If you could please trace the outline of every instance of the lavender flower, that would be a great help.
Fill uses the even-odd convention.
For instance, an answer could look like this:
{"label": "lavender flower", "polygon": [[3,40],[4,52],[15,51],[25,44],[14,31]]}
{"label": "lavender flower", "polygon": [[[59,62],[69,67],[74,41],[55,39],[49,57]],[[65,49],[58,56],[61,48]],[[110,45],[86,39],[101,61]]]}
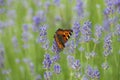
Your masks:
{"label": "lavender flower", "polygon": [[0,68],[3,68],[4,66],[4,54],[5,52],[3,44],[0,44]]}
{"label": "lavender flower", "polygon": [[116,0],[115,3],[115,7],[116,7],[119,14],[120,14],[120,0]]}
{"label": "lavender flower", "polygon": [[87,42],[91,40],[92,39],[91,36],[92,32],[91,31],[91,22],[90,21],[86,21],[83,26],[81,31],[82,35],[82,37],[80,37],[84,40],[83,41]]}
{"label": "lavender flower", "polygon": [[94,72],[93,68],[89,65],[88,67],[87,65],[86,73],[88,77],[93,78],[94,78]]}
{"label": "lavender flower", "polygon": [[107,15],[115,13],[114,12],[114,1],[112,0],[106,0],[106,5],[107,7],[104,11],[104,13],[107,17]]}
{"label": "lavender flower", "polygon": [[23,27],[22,39],[24,43],[23,45],[23,49],[24,47],[25,49],[29,47],[28,42],[29,38],[31,35],[28,31],[28,25],[26,24],[24,24]]}
{"label": "lavender flower", "polygon": [[44,4],[46,10],[48,11],[49,6],[51,5],[50,1],[46,1]]}
{"label": "lavender flower", "polygon": [[83,75],[82,80],[89,80],[89,78],[87,76]]}
{"label": "lavender flower", "polygon": [[42,80],[42,79],[41,75],[37,75],[35,80]]}
{"label": "lavender flower", "polygon": [[61,50],[61,49],[58,48],[56,41],[53,41],[52,50],[54,53],[59,54]]}
{"label": "lavender flower", "polygon": [[7,75],[11,73],[11,69],[6,69],[8,70],[2,70],[2,74]]}
{"label": "lavender flower", "polygon": [[73,29],[74,34],[74,38],[77,38],[80,34],[80,26],[79,22],[75,22],[72,29]]}
{"label": "lavender flower", "polygon": [[33,17],[33,27],[32,27],[34,32],[38,31],[40,27],[40,25],[41,23],[46,21],[46,17],[44,12],[42,11],[38,11],[37,15]]}
{"label": "lavender flower", "polygon": [[90,57],[95,57],[96,55],[96,54],[93,50],[90,54]]}
{"label": "lavender flower", "polygon": [[42,46],[42,48],[45,48],[43,49],[48,50],[49,46],[49,40],[47,38],[47,30],[48,26],[46,25],[44,25],[40,27],[40,37],[37,39],[39,39],[38,42],[40,42]]}
{"label": "lavender flower", "polygon": [[102,35],[102,30],[103,30],[102,26],[98,25],[96,25],[95,30],[95,36],[98,40]]}
{"label": "lavender flower", "polygon": [[100,73],[98,69],[95,69],[94,72],[94,78],[98,79],[99,80],[100,78]]}
{"label": "lavender flower", "polygon": [[70,68],[73,64],[75,60],[73,56],[68,55],[67,58],[68,64]]}
{"label": "lavender flower", "polygon": [[117,24],[116,27],[115,33],[119,36],[120,36],[120,24]]}
{"label": "lavender flower", "polygon": [[75,76],[78,80],[82,75],[82,73],[78,71],[79,72],[75,72]]}
{"label": "lavender flower", "polygon": [[78,60],[77,60],[72,64],[72,68],[75,70],[79,71],[81,67],[80,61]]}
{"label": "lavender flower", "polygon": [[18,41],[15,35],[14,37],[13,35],[12,40],[12,41],[14,48],[17,48],[18,46]]}
{"label": "lavender flower", "polygon": [[80,46],[79,51],[82,52],[85,50],[82,46]]}
{"label": "lavender flower", "polygon": [[31,62],[30,61],[29,65],[31,73],[33,76],[35,73],[34,68],[34,64]]}
{"label": "lavender flower", "polygon": [[67,58],[68,64],[71,68],[77,71],[79,71],[81,67],[80,61],[79,60],[75,60],[73,56],[68,56]]}
{"label": "lavender flower", "polygon": [[43,64],[45,69],[50,69],[52,62],[50,58],[50,55],[49,54],[45,54]]}
{"label": "lavender flower", "polygon": [[111,52],[112,48],[111,43],[112,43],[111,38],[111,34],[109,34],[105,37],[104,42],[104,53],[103,53],[105,57],[109,55]]}
{"label": "lavender flower", "polygon": [[46,80],[50,80],[50,79],[52,75],[52,73],[48,71],[47,70],[44,74],[44,79]]}
{"label": "lavender flower", "polygon": [[4,0],[0,0],[0,6],[4,6],[5,5],[5,1]]}
{"label": "lavender flower", "polygon": [[83,14],[83,4],[82,0],[76,0],[76,6],[77,14],[78,16],[82,16]]}
{"label": "lavender flower", "polygon": [[53,0],[53,1],[56,6],[60,6],[60,1],[62,0]]}
{"label": "lavender flower", "polygon": [[54,67],[54,72],[57,74],[59,74],[61,71],[60,65],[59,64],[55,64]]}
{"label": "lavender flower", "polygon": [[59,54],[57,54],[53,56],[51,60],[52,60],[52,63],[55,62],[60,59],[60,58]]}
{"label": "lavender flower", "polygon": [[106,70],[109,68],[109,64],[106,62],[105,61],[102,65],[102,67],[105,71]]}

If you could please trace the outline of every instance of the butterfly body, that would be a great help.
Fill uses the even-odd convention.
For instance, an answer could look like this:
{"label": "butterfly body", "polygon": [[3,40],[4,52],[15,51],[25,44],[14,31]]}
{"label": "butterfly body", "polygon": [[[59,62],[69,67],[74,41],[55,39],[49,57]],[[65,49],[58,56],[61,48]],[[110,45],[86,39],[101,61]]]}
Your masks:
{"label": "butterfly body", "polygon": [[58,29],[55,34],[54,37],[55,40],[59,49],[63,49],[65,46],[65,44],[68,40],[72,34],[73,30],[69,29],[64,29],[66,30],[60,29]]}

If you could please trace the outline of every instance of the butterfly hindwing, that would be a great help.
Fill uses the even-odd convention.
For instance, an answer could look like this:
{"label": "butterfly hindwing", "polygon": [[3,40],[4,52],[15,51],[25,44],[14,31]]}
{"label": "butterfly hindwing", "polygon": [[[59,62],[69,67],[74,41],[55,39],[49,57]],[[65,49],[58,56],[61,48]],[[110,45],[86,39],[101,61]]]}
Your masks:
{"label": "butterfly hindwing", "polygon": [[58,48],[63,49],[65,46],[65,44],[68,40],[72,34],[73,31],[70,29],[62,30],[64,29],[58,29],[56,32],[56,34],[54,36],[56,42],[58,46]]}

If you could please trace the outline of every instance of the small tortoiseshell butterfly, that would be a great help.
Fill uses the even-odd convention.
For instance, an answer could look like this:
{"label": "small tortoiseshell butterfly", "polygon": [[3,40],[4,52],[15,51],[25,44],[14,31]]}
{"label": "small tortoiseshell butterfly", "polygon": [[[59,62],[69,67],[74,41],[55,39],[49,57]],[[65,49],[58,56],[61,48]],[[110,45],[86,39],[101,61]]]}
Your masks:
{"label": "small tortoiseshell butterfly", "polygon": [[60,29],[58,29],[55,34],[54,37],[55,40],[59,49],[63,49],[65,46],[65,44],[68,40],[72,34],[73,30],[69,29],[64,29],[66,30]]}

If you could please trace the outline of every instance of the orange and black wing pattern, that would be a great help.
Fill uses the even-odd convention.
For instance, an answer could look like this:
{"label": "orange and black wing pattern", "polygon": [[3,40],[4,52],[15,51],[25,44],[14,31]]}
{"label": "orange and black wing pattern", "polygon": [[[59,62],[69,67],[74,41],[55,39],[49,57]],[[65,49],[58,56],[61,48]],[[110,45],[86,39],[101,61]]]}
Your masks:
{"label": "orange and black wing pattern", "polygon": [[64,29],[66,30],[60,29],[58,29],[55,34],[54,37],[55,40],[59,49],[63,49],[65,46],[65,44],[68,40],[72,34],[73,30],[69,29]]}

